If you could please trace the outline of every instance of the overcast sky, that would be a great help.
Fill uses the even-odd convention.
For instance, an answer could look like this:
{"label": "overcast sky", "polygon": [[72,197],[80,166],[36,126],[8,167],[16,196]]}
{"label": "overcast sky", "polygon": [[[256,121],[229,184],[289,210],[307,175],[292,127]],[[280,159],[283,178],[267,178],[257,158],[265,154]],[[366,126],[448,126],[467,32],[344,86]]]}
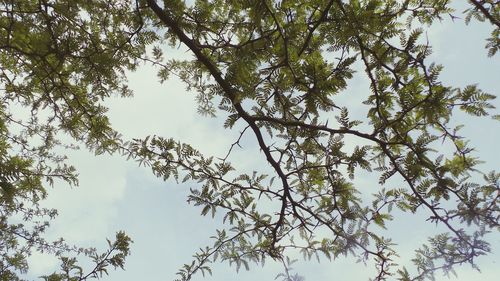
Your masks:
{"label": "overcast sky", "polygon": [[[113,272],[102,280],[117,281],[148,280],[155,281],[175,279],[175,274],[180,266],[191,261],[191,256],[198,248],[212,244],[208,237],[213,234],[219,222],[199,215],[201,210],[187,204],[186,197],[190,187],[195,187],[196,183],[180,184],[170,181],[164,182],[152,175],[151,171],[119,156],[96,156],[84,150],[69,153],[71,163],[76,166],[80,174],[80,187],[71,190],[64,184],[56,185],[45,205],[59,209],[60,215],[53,223],[49,233],[50,237],[65,237],[67,241],[83,246],[95,246],[105,248],[105,237],[113,238],[116,231],[125,230],[133,239],[132,254],[126,261],[126,271]],[[171,137],[190,144],[206,155],[223,156],[239,132],[222,130],[222,119],[202,117],[196,113],[195,94],[186,92],[184,84],[174,79],[159,85],[154,68],[144,67],[130,75],[130,87],[135,90],[135,97],[128,99],[111,99],[109,103],[112,125],[128,139],[154,134],[165,137]],[[433,57],[435,61],[445,66],[441,79],[447,84],[457,86],[478,83],[482,89],[494,94],[498,89],[500,73],[499,57],[487,58],[484,39],[489,35],[490,27],[484,24],[465,26],[462,20],[447,20],[430,30],[428,35],[435,52]],[[295,268],[307,281],[328,280],[352,281],[366,280],[373,275],[373,268],[354,263],[354,259],[340,259],[330,263],[325,259],[320,262],[299,260]],[[464,130],[465,135],[470,137],[480,157],[487,162],[480,167],[485,171],[498,169],[500,156],[497,146],[500,135],[498,122],[471,118],[467,120],[467,126]],[[415,224],[412,217],[404,217],[389,225],[390,233],[394,237],[403,260],[411,260],[415,248],[431,234],[436,231],[431,223]],[[477,260],[482,274],[466,266],[457,270],[459,278],[440,277],[436,280],[471,280],[496,281],[500,275],[500,238],[497,233],[489,238],[495,253]],[[193,280],[272,280],[282,270],[278,264],[268,263],[263,267],[253,265],[248,273],[244,270],[237,273],[226,264],[215,266],[213,277],[196,276]],[[236,151],[239,168],[250,170],[261,163],[255,156],[255,144],[252,139],[243,142],[243,149]],[[57,261],[51,258],[37,254],[32,257],[31,276],[37,276],[54,271]],[[367,89],[366,81],[360,80],[349,86],[349,99],[354,108],[364,97],[359,95],[360,89]],[[374,185],[369,178],[357,178],[356,184]]]}

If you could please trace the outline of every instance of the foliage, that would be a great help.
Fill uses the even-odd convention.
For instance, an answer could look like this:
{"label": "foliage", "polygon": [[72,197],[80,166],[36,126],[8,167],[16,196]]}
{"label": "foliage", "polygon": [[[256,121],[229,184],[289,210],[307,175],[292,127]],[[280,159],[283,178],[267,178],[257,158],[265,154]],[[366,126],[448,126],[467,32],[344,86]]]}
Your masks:
{"label": "foliage", "polygon": [[482,1],[470,0],[472,7],[465,11],[467,12],[466,20],[467,24],[473,18],[474,18],[480,21],[488,21],[495,27],[491,33],[491,37],[487,39],[486,49],[488,48],[488,56],[494,56],[500,48],[500,10],[498,1],[490,0]]}
{"label": "foliage", "polygon": [[[125,55],[120,59],[116,56],[127,50],[114,44],[127,42],[126,33],[110,28],[108,18],[84,15],[85,10],[91,14],[100,9],[107,10],[108,16],[117,13],[119,5],[103,1],[98,5],[89,5],[88,1],[33,1],[1,0],[0,5],[0,82],[2,94],[0,101],[0,257],[0,280],[22,280],[28,269],[27,258],[35,251],[53,254],[61,259],[61,272],[45,277],[46,280],[84,280],[100,276],[111,266],[122,267],[124,259],[129,253],[130,238],[119,232],[104,256],[100,256],[96,249],[84,249],[69,245],[62,240],[48,241],[43,238],[51,219],[57,215],[57,211],[40,207],[40,203],[47,195],[46,185],[50,185],[56,180],[61,179],[72,185],[77,184],[76,170],[65,163],[65,156],[54,152],[60,147],[75,148],[75,145],[64,145],[59,138],[63,132],[69,134],[97,152],[112,151],[118,136],[110,127],[104,114],[105,108],[97,102],[116,90],[125,96],[129,92],[123,84],[123,72],[119,68],[133,65]],[[79,267],[72,255],[87,255],[97,266],[88,272],[72,272]],[[106,43],[93,30],[100,30],[104,25],[113,36],[109,36]],[[127,21],[127,16],[122,16],[123,21]]]}
{"label": "foliage", "polygon": [[[431,280],[436,270],[452,271],[454,267],[467,263],[473,265],[477,257],[491,251],[484,234],[499,230],[500,173],[484,173],[484,183],[476,183],[478,159],[453,122],[452,115],[459,111],[478,117],[487,116],[493,108],[491,101],[495,96],[484,92],[476,85],[459,88],[442,84],[438,77],[443,67],[429,61],[431,46],[422,36],[431,24],[453,14],[448,0],[281,0],[198,0],[194,1],[166,0],[160,3],[154,0],[2,0],[0,23],[0,79],[3,89],[1,122],[3,127],[2,202],[19,197],[11,212],[2,210],[2,230],[15,227],[6,220],[22,210],[21,201],[36,205],[46,192],[41,181],[59,177],[74,182],[73,172],[54,151],[61,133],[67,133],[97,153],[119,151],[151,167],[156,176],[200,183],[190,191],[189,202],[202,208],[202,215],[222,213],[226,228],[215,231],[214,244],[197,252],[193,262],[183,266],[178,274],[180,280],[190,280],[194,273],[212,273],[209,264],[217,260],[227,261],[238,269],[270,259],[286,262],[288,253],[299,250],[307,258],[324,256],[329,259],[352,255],[363,261],[373,260],[378,272],[374,280],[385,280],[392,276],[401,280]],[[136,69],[141,62],[157,65],[159,79],[164,82],[172,75],[178,76],[197,96],[200,114],[227,117],[223,127],[230,129],[244,128],[225,158],[207,157],[189,145],[165,137],[153,136],[126,142],[110,126],[102,100],[113,94],[129,97],[125,73]],[[395,207],[404,213],[426,212],[429,220],[446,228],[415,252],[415,273],[399,264],[393,242],[380,231],[392,217]],[[100,265],[123,266],[123,259],[128,253],[129,238],[120,233],[104,255],[89,254],[97,265],[94,273],[83,274],[73,258],[62,258],[61,273],[45,276],[45,280],[79,280],[106,272]],[[239,173],[230,163],[232,148],[246,137],[254,137],[272,172]],[[359,68],[371,85],[365,94],[366,119],[358,120],[350,114],[350,104],[340,104],[334,97],[344,91]],[[471,1],[466,20],[476,19],[490,22],[495,28],[487,42],[488,54],[494,57],[499,47],[499,9],[497,1]],[[19,237],[2,236],[4,260],[10,262],[8,274],[14,276],[27,270],[25,258],[30,252],[17,244]],[[378,174],[380,188],[371,201],[366,203],[366,193],[352,181],[361,170]],[[194,57],[188,59],[170,58],[167,46],[185,45]],[[15,104],[29,110],[27,119],[16,117]],[[25,239],[28,249],[44,244]],[[287,272],[282,277],[292,280],[302,278]],[[452,148],[451,152],[439,150],[441,143]],[[37,238],[48,224],[34,230]],[[40,211],[42,215],[54,215],[49,211]],[[16,125],[21,133],[12,133]],[[361,144],[350,149],[352,142]]]}
{"label": "foliage", "polygon": [[[94,248],[79,248],[69,245],[62,239],[55,241],[48,241],[42,236],[49,226],[49,221],[57,215],[57,210],[40,207],[39,202],[46,197],[47,192],[43,185],[44,180],[50,183],[56,178],[61,178],[72,184],[77,184],[74,169],[61,163],[62,159],[49,153],[48,150],[51,145],[48,141],[38,147],[30,147],[23,137],[30,134],[29,130],[37,130],[31,127],[27,127],[18,134],[12,134],[3,125],[0,129],[0,194],[0,280],[24,280],[21,274],[28,272],[28,265],[27,258],[35,251],[53,254],[61,259],[61,268],[63,273],[56,273],[43,278],[50,281],[63,280],[86,280],[92,277],[97,277],[107,272],[109,265],[123,268],[124,259],[129,253],[129,245],[131,241],[123,232],[117,233],[115,242],[108,241],[110,249],[101,256]],[[83,269],[77,265],[76,259],[67,257],[67,255],[82,255],[89,256],[97,266],[89,272],[84,274]],[[51,161],[56,162],[51,167],[47,164]],[[12,155],[11,151],[17,151],[18,155]],[[2,117],[11,118],[5,115],[2,110]],[[37,134],[43,134],[39,130]],[[79,272],[70,272],[75,270]]]}

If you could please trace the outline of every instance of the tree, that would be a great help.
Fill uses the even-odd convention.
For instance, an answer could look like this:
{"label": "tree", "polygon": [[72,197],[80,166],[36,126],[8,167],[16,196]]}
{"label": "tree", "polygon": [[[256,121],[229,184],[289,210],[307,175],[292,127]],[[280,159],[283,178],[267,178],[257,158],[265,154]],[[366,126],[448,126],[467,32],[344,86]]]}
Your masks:
{"label": "tree", "polygon": [[[97,103],[100,98],[115,89],[113,79],[118,79],[112,68],[106,67],[106,59],[113,55],[99,52],[102,42],[87,46],[80,54],[81,45],[95,41],[91,33],[81,33],[85,28],[84,20],[78,17],[79,13],[86,11],[93,13],[102,6],[89,7],[87,1],[25,1],[0,1],[0,54],[2,95],[0,103],[0,254],[0,280],[21,280],[28,269],[27,257],[34,251],[51,253],[61,258],[61,272],[43,276],[44,280],[85,280],[105,274],[109,267],[123,267],[124,259],[129,253],[130,238],[118,231],[115,242],[108,240],[110,249],[101,254],[94,248],[81,248],[66,244],[64,240],[48,241],[42,237],[49,224],[49,220],[56,216],[57,210],[43,208],[38,204],[47,195],[45,185],[52,184],[54,180],[61,179],[71,184],[77,184],[76,174],[73,168],[65,163],[65,157],[56,153],[58,147],[67,146],[59,139],[62,132],[84,141],[97,152],[112,149],[113,141],[107,134],[113,134],[103,114],[104,108]],[[75,255],[87,255],[94,264],[87,273],[76,262]],[[101,28],[93,17],[92,29]],[[108,72],[109,80],[105,77]]]}
{"label": "tree", "polygon": [[[307,259],[316,255],[332,259],[351,254],[363,261],[374,260],[378,273],[374,280],[385,280],[392,276],[404,280],[431,280],[436,270],[452,271],[455,266],[468,263],[475,266],[475,258],[491,251],[484,235],[499,230],[500,173],[483,173],[475,169],[479,161],[451,117],[458,111],[480,117],[487,116],[493,107],[490,102],[496,96],[483,92],[476,84],[461,88],[444,85],[438,78],[443,66],[429,62],[432,47],[422,36],[432,23],[447,16],[455,17],[447,0],[376,0],[328,1],[302,0],[194,1],[166,0],[160,3],[154,0],[121,1],[85,0],[2,0],[0,25],[3,98],[1,117],[3,128],[2,198],[19,198],[9,211],[7,203],[1,205],[3,221],[21,211],[25,201],[35,205],[45,192],[40,181],[59,177],[74,182],[73,172],[54,151],[60,134],[68,134],[97,153],[120,152],[149,166],[158,177],[198,182],[200,186],[191,190],[189,201],[202,208],[202,215],[221,213],[228,228],[217,230],[214,245],[195,254],[195,260],[178,271],[180,280],[189,280],[197,272],[210,272],[209,263],[219,259],[248,269],[249,263],[273,259],[288,264],[287,253],[299,249]],[[225,129],[241,129],[240,137],[222,159],[206,156],[189,145],[168,138],[153,136],[127,141],[110,127],[103,100],[113,94],[129,97],[125,72],[136,70],[141,63],[157,65],[160,81],[176,74],[197,94],[200,115],[226,116]],[[416,250],[416,273],[399,264],[391,240],[382,236],[380,230],[392,216],[394,207],[405,213],[427,212],[429,220],[446,228],[447,232],[429,238],[428,244]],[[230,164],[232,148],[246,137],[255,138],[271,172],[240,173]],[[336,95],[345,90],[356,69],[361,70],[370,83],[370,89],[365,93],[366,119],[356,121],[349,112],[349,106],[336,102]],[[465,20],[475,19],[491,23],[494,29],[486,45],[489,56],[494,56],[500,47],[500,15],[498,1],[472,1]],[[352,181],[361,169],[379,176],[379,191],[369,203]],[[24,249],[15,244],[0,249],[11,265],[10,277],[26,270],[23,251],[20,262],[11,258],[12,249]],[[167,44],[173,47],[183,44],[192,53],[192,59],[169,59]],[[130,240],[120,232],[118,262],[107,261],[110,265],[122,266]],[[23,239],[31,247],[40,247],[44,241],[2,235],[2,243]],[[14,104],[28,109],[27,118],[15,117]],[[48,280],[72,280],[68,275],[54,273]],[[285,270],[287,280],[301,279]],[[345,142],[361,143],[350,150]],[[74,280],[81,280],[88,276],[81,273]],[[78,270],[72,258],[69,268]],[[483,175],[484,181],[478,184],[478,175]],[[6,220],[1,230],[10,228]],[[70,259],[62,257],[63,267]]]}

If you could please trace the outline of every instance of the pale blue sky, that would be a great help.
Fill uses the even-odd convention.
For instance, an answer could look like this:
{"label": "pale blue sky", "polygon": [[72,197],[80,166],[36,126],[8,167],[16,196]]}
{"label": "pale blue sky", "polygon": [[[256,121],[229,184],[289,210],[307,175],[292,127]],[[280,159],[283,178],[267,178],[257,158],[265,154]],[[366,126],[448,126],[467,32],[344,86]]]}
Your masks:
{"label": "pale blue sky", "polygon": [[[51,191],[46,205],[60,209],[60,214],[49,233],[53,237],[66,237],[68,241],[84,246],[90,245],[105,246],[104,237],[114,237],[115,230],[124,230],[133,238],[132,255],[127,259],[126,270],[113,272],[102,280],[114,281],[151,280],[173,280],[180,265],[191,261],[191,255],[199,248],[212,243],[208,238],[214,233],[219,221],[199,216],[200,210],[188,205],[185,201],[189,190],[195,183],[178,185],[172,181],[164,182],[155,178],[149,170],[119,156],[96,156],[85,151],[70,152],[70,160],[80,172],[80,188],[68,189],[65,185],[57,186]],[[130,99],[113,99],[109,101],[111,122],[126,138],[141,137],[151,134],[174,138],[191,144],[207,155],[223,156],[239,132],[221,129],[223,120],[207,118],[196,114],[195,95],[184,91],[185,87],[179,81],[171,80],[162,85],[158,84],[155,71],[146,67],[130,75],[130,85],[135,91],[135,97]],[[428,36],[434,48],[434,59],[445,66],[442,76],[443,82],[456,86],[478,83],[485,90],[495,94],[499,87],[500,69],[499,57],[487,58],[484,39],[489,35],[490,25],[475,24],[466,27],[460,19],[453,23],[447,20],[428,31]],[[367,280],[374,269],[353,262],[353,259],[342,259],[332,262],[324,260],[319,264],[315,261],[300,260],[294,268],[309,281],[335,280],[346,281]],[[499,123],[494,121],[467,118],[464,134],[470,138],[480,157],[486,161],[481,167],[486,171],[498,168],[500,153],[497,147],[500,136]],[[403,261],[414,256],[412,250],[436,230],[428,223],[415,223],[413,217],[404,217],[397,220],[388,227],[399,245]],[[483,274],[478,273],[467,266],[458,270],[459,278],[438,278],[437,280],[469,280],[496,281],[500,273],[500,236],[496,233],[489,238],[495,253],[477,260]],[[243,270],[238,274],[226,264],[214,265],[214,276],[205,278],[197,276],[192,280],[272,280],[282,270],[278,264],[268,263],[264,268],[254,265],[249,272]],[[256,147],[251,139],[243,143],[244,150],[237,150],[235,156],[239,167],[250,171],[263,163],[255,155]],[[36,254],[32,259],[32,275],[37,276],[54,270],[55,260]],[[367,86],[362,80],[349,87],[349,100],[355,107],[357,90]],[[372,179],[368,177],[356,178],[358,185],[373,185]]]}

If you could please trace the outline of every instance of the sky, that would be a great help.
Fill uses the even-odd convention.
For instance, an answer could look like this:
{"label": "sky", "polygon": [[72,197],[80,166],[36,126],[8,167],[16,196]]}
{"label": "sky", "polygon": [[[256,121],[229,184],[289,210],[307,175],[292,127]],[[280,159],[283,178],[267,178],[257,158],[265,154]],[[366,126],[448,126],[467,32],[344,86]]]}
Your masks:
{"label": "sky", "polygon": [[[94,246],[105,249],[105,237],[113,238],[116,231],[123,230],[134,240],[124,271],[113,271],[101,280],[111,281],[148,280],[155,281],[175,279],[175,274],[182,264],[189,263],[197,249],[211,244],[210,236],[214,234],[219,221],[200,216],[200,210],[186,203],[189,187],[195,187],[196,183],[178,184],[173,181],[165,182],[155,177],[147,167],[143,167],[118,155],[95,155],[83,149],[68,152],[69,159],[79,172],[80,185],[73,189],[61,183],[52,188],[44,205],[59,209],[59,215],[48,232],[49,237],[64,237],[68,242],[83,246]],[[182,82],[172,79],[163,84],[159,83],[154,69],[146,66],[129,75],[130,86],[135,92],[135,97],[126,99],[113,98],[108,101],[110,119],[115,129],[127,139],[156,135],[173,138],[190,144],[206,155],[223,156],[238,136],[238,131],[229,131],[222,128],[223,118],[207,118],[196,113],[195,94],[187,92]],[[461,19],[449,20],[436,24],[427,34],[434,49],[433,60],[445,66],[441,78],[447,84],[459,87],[476,83],[485,91],[496,94],[500,69],[499,57],[488,58],[484,40],[489,35],[490,27],[486,24],[472,24],[466,27]],[[348,258],[330,262],[324,258],[321,262],[299,260],[293,268],[308,281],[325,280],[353,281],[366,280],[373,274],[373,269]],[[500,154],[496,144],[500,138],[499,122],[467,118],[464,133],[476,148],[478,156],[486,162],[480,166],[485,171],[498,169]],[[388,225],[404,261],[414,256],[412,250],[437,230],[429,223],[417,224],[412,217],[404,217]],[[500,237],[497,233],[489,238],[495,253],[478,259],[481,274],[468,266],[457,269],[458,278],[438,276],[437,280],[471,280],[494,281],[500,276]],[[242,270],[238,273],[226,263],[213,265],[213,275],[205,278],[198,274],[192,280],[272,280],[282,269],[278,264],[268,263],[263,267],[254,264],[249,271]],[[243,140],[243,148],[234,152],[238,168],[249,170],[262,164],[261,159],[255,156],[256,147],[253,139]],[[58,260],[37,253],[31,259],[30,276],[39,276],[54,271]],[[354,81],[346,91],[353,106],[364,98],[357,99],[356,92],[366,86],[366,80]],[[358,184],[371,184],[371,178],[356,178]],[[182,50],[173,50],[184,56]]]}

